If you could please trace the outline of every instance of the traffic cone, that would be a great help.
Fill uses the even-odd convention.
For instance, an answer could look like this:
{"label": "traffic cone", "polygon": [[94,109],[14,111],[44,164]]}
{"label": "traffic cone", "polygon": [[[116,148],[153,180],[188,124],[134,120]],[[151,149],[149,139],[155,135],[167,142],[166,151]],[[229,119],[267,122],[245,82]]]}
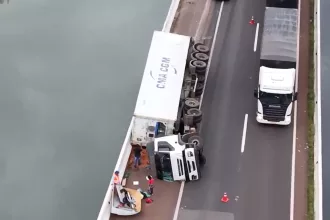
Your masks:
{"label": "traffic cone", "polygon": [[250,19],[249,24],[254,25],[255,23],[254,17],[252,15],[251,21]]}
{"label": "traffic cone", "polygon": [[229,199],[226,192],[225,192],[221,199],[221,202],[226,203],[230,200]]}

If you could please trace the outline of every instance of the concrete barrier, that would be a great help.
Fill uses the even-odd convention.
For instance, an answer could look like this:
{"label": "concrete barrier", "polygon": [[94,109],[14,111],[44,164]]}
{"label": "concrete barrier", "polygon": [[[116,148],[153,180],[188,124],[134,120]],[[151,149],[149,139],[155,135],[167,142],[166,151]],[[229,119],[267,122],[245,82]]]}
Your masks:
{"label": "concrete barrier", "polygon": [[314,116],[315,128],[314,153],[314,202],[315,220],[323,220],[323,198],[322,175],[322,142],[321,119],[321,83],[320,70],[321,72],[320,57],[321,52],[320,47],[320,0],[315,0],[314,11],[314,55],[315,77],[315,82],[314,86],[315,92],[315,112]]}

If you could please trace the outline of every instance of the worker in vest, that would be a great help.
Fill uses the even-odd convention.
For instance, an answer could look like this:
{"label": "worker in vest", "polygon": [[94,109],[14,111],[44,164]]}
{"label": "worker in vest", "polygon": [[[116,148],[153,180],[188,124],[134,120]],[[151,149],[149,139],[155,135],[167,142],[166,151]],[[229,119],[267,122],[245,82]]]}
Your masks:
{"label": "worker in vest", "polygon": [[114,184],[118,185],[121,184],[119,176],[119,171],[115,171],[114,176]]}

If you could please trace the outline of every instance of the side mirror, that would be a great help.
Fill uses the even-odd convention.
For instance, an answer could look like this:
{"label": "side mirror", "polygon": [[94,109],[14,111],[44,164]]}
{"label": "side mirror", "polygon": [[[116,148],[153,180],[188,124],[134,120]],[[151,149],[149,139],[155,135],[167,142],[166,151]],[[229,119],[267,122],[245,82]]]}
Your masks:
{"label": "side mirror", "polygon": [[254,97],[257,98],[258,98],[258,90],[256,89],[254,89]]}
{"label": "side mirror", "polygon": [[294,95],[293,100],[294,101],[296,101],[298,97],[298,93],[297,91]]}

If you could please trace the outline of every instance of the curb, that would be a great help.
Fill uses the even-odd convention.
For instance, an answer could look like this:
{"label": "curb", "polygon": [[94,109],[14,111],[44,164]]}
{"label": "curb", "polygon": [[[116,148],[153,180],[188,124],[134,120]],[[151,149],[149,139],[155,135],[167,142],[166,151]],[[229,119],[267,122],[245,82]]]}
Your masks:
{"label": "curb", "polygon": [[162,31],[165,32],[170,32],[173,22],[175,18],[175,16],[179,6],[180,0],[172,0],[167,16],[165,21],[163,27]]}
{"label": "curb", "polygon": [[314,9],[314,61],[315,83],[314,81],[315,99],[314,120],[315,126],[314,149],[314,220],[323,220],[323,197],[322,190],[323,192],[322,185],[322,142],[321,119],[321,80],[320,73],[321,69],[320,62],[320,52],[321,54],[320,47],[320,0],[315,0]]}

